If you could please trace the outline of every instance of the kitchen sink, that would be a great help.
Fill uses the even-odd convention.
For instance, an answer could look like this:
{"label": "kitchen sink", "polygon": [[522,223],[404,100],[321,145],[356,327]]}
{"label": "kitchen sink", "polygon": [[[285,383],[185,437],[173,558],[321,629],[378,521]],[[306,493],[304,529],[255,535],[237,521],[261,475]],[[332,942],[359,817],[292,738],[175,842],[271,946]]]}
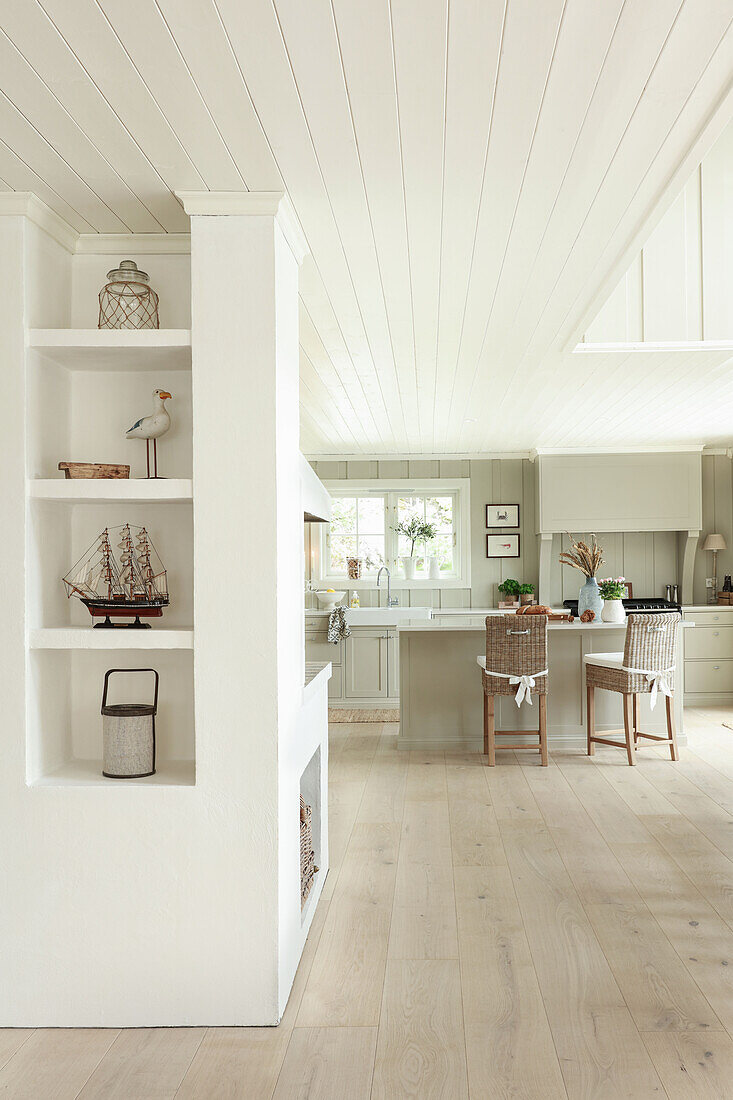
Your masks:
{"label": "kitchen sink", "polygon": [[432,607],[397,607],[388,608],[361,607],[347,609],[347,623],[352,626],[393,626],[412,620],[429,620],[432,616]]}

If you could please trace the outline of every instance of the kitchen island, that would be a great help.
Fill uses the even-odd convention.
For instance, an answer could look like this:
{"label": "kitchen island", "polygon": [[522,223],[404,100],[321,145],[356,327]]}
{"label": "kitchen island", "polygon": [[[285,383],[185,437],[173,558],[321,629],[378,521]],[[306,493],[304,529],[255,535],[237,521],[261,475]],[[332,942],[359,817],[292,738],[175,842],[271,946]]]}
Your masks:
{"label": "kitchen island", "polygon": [[[400,671],[400,749],[449,749],[478,752],[483,750],[483,705],[481,673],[476,658],[485,654],[485,616],[502,612],[463,610],[426,622],[407,624],[398,628]],[[571,744],[585,750],[586,698],[582,659],[586,653],[623,651],[626,625],[576,621],[548,623],[548,738],[550,745]],[[496,730],[537,729],[537,704],[517,706],[512,696],[496,697]],[[599,733],[623,727],[621,694],[596,691],[596,728]],[[665,734],[665,709],[663,697],[651,712],[649,695],[639,695],[640,726],[645,732]],[[679,742],[684,743],[682,715],[683,691],[683,662],[680,636],[674,686],[674,710]]]}

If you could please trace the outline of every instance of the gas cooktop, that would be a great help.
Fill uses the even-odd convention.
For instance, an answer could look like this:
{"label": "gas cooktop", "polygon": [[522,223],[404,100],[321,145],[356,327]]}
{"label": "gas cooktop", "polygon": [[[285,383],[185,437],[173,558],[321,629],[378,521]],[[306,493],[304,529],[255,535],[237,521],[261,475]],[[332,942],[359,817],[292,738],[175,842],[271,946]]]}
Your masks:
{"label": "gas cooktop", "polygon": [[[660,597],[652,597],[644,598],[636,598],[624,599],[622,602],[627,613],[648,612],[652,613],[671,612],[680,612],[682,607],[678,604]],[[578,615],[578,600],[568,599],[563,601],[563,606],[571,611],[573,615]]]}

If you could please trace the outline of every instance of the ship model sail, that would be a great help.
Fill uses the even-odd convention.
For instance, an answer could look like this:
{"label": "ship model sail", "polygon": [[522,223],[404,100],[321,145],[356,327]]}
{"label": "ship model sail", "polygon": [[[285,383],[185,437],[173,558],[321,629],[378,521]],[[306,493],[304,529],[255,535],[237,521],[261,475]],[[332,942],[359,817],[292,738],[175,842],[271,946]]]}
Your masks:
{"label": "ship model sail", "polygon": [[[68,598],[77,597],[88,609],[93,618],[104,618],[103,622],[94,624],[96,628],[119,626],[145,628],[151,624],[140,622],[141,618],[161,617],[163,608],[169,605],[166,572],[145,528],[127,524],[114,528],[105,528],[92,545],[63,579]],[[111,619],[134,616],[134,622],[114,624]]]}

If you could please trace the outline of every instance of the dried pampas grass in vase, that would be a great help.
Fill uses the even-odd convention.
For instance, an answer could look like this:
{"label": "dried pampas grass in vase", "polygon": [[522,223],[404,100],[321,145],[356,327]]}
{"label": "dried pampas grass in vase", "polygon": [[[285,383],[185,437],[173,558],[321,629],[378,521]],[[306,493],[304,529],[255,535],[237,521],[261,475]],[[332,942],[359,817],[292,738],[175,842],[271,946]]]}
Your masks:
{"label": "dried pampas grass in vase", "polygon": [[570,549],[561,553],[559,559],[561,564],[568,565],[581,571],[587,579],[580,590],[578,600],[578,614],[582,617],[584,612],[588,610],[594,612],[595,620],[600,620],[602,601],[596,578],[596,574],[601,565],[605,563],[602,548],[598,545],[595,534],[590,535],[590,544],[582,540],[576,540],[568,533],[571,545]]}

